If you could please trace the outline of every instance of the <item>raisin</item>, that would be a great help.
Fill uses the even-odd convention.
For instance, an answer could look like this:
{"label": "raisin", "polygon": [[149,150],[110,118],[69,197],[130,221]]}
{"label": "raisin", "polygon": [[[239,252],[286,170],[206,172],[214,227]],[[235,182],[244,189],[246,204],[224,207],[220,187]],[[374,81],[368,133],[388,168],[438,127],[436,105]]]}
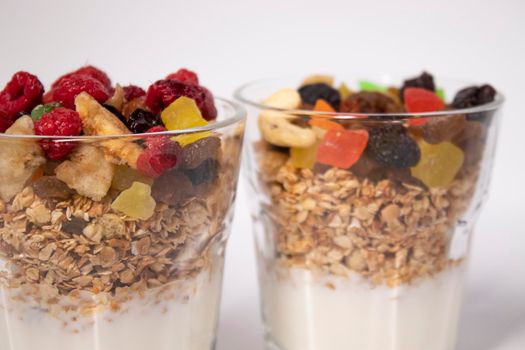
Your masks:
{"label": "raisin", "polygon": [[111,105],[107,104],[103,104],[104,108],[105,108],[113,114],[125,125],[127,124],[127,120],[121,112],[115,107]]}
{"label": "raisin", "polygon": [[194,188],[192,183],[186,174],[179,170],[172,169],[167,171],[162,175],[156,179],[152,187],[152,196],[158,201],[171,205],[181,204],[194,195]]}
{"label": "raisin", "polygon": [[216,159],[219,150],[221,145],[220,138],[212,136],[200,139],[188,145],[183,148],[183,159],[182,164],[183,168],[190,169],[195,169],[207,159]]}
{"label": "raisin", "polygon": [[[458,109],[474,107],[489,103],[495,100],[496,90],[490,85],[486,84],[481,86],[473,86],[465,88],[457,92],[453,100],[452,105],[453,107]],[[467,114],[467,120],[472,121],[490,121],[495,111],[487,111],[485,112],[473,113]]]}
{"label": "raisin", "polygon": [[324,100],[330,104],[335,110],[339,110],[341,99],[339,91],[326,84],[322,83],[316,83],[302,86],[298,91],[301,97],[303,104],[310,105],[314,105],[318,99]]}
{"label": "raisin", "polygon": [[436,144],[445,141],[450,140],[463,131],[466,126],[467,122],[463,115],[454,115],[450,116],[438,117],[433,118],[429,118],[428,122],[422,127],[423,135],[424,140],[431,144]]}
{"label": "raisin", "polygon": [[413,166],[419,161],[420,155],[420,150],[418,145],[411,137],[407,135],[406,130],[400,125],[389,124],[387,125],[371,128],[369,132],[369,142],[367,152],[371,158],[377,161],[381,165],[394,168],[405,168]]}
{"label": "raisin", "polygon": [[160,116],[154,114],[143,109],[138,108],[133,111],[130,116],[128,120],[125,122],[129,129],[134,133],[145,133],[149,129],[153,127],[162,125],[161,121]]}
{"label": "raisin", "polygon": [[400,98],[403,99],[404,93],[404,88],[411,87],[422,88],[430,91],[435,92],[435,85],[434,80],[432,75],[426,72],[424,72],[419,76],[413,78],[405,80],[400,90]]}
{"label": "raisin", "polygon": [[33,190],[36,195],[43,199],[47,199],[50,198],[64,200],[68,199],[75,193],[66,184],[54,176],[43,176],[38,179],[32,183]]}
{"label": "raisin", "polygon": [[197,167],[194,169],[190,169],[186,170],[186,173],[195,187],[201,184],[212,182],[216,177],[218,173],[218,162],[214,159],[208,158]]}
{"label": "raisin", "polygon": [[378,92],[373,92],[365,91],[353,94],[343,101],[341,105],[341,112],[362,113],[394,113],[403,111],[402,107],[399,105],[391,98],[385,94]]}

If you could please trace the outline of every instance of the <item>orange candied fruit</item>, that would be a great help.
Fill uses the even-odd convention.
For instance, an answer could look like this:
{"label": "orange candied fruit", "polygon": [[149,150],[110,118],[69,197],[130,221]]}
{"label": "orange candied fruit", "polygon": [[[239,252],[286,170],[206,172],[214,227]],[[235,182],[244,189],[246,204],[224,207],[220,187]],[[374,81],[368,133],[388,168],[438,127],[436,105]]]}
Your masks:
{"label": "orange candied fruit", "polygon": [[369,136],[367,131],[363,129],[350,130],[342,129],[332,129],[326,133],[318,148],[317,155],[317,161],[320,163],[344,169],[348,169],[358,161],[367,145]]}

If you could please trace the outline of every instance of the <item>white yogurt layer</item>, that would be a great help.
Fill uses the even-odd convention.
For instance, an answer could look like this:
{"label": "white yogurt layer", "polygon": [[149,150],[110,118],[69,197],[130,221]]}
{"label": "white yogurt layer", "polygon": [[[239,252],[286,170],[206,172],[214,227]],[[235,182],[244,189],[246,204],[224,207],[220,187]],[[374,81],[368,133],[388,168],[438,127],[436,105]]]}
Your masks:
{"label": "white yogurt layer", "polygon": [[17,302],[9,301],[14,291],[0,288],[0,350],[136,350],[211,350],[214,344],[222,278],[222,266],[209,272],[203,272],[194,279],[174,283],[169,287],[174,298],[160,301],[156,290],[149,290],[143,298],[137,297],[125,303],[119,312],[104,310],[89,316],[79,316],[75,313],[64,314],[57,318],[37,308],[31,307],[20,308]]}
{"label": "white yogurt layer", "polygon": [[275,272],[262,271],[261,280],[263,304],[263,313],[268,339],[282,350],[454,350],[460,311],[464,270],[461,266],[449,269],[431,278],[426,278],[409,285],[390,288],[385,286],[373,287],[360,277],[347,278],[330,276],[321,278],[315,277],[310,271],[298,268],[286,269]]}

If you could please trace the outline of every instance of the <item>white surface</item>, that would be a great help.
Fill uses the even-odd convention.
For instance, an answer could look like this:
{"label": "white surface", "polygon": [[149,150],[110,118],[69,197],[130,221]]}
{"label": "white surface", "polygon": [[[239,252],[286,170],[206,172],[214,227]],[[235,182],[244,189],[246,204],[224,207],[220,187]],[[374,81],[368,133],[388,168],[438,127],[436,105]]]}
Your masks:
{"label": "white surface", "polygon": [[[0,81],[5,82],[15,70],[24,69],[37,73],[47,84],[58,75],[87,62],[96,64],[107,70],[115,81],[146,84],[181,66],[188,66],[198,71],[204,83],[219,94],[228,96],[237,85],[248,80],[294,72],[333,71],[352,70],[394,72],[398,70],[419,72],[423,67],[436,75],[491,82],[506,94],[507,100],[490,200],[482,213],[475,238],[458,350],[519,350],[525,348],[525,225],[521,218],[525,193],[524,177],[525,145],[525,113],[522,106],[525,81],[525,2],[520,0],[485,1],[473,0],[448,0],[436,1],[408,0],[387,1],[251,0],[82,1],[54,0],[43,1],[1,0],[0,5]],[[228,249],[218,350],[261,350],[261,342],[253,248],[244,187],[241,183],[233,236]]]}
{"label": "white surface", "polygon": [[316,350],[320,349],[341,350],[363,349],[370,350],[452,350],[455,344],[460,312],[459,307],[463,288],[464,266],[459,266],[446,270],[430,279],[420,280],[409,286],[401,286],[394,288],[383,286],[372,287],[367,279],[357,276],[352,278],[331,276],[315,277],[310,270],[269,267],[262,275],[263,287],[261,295],[264,300],[264,317],[272,339],[280,348],[294,350]]}

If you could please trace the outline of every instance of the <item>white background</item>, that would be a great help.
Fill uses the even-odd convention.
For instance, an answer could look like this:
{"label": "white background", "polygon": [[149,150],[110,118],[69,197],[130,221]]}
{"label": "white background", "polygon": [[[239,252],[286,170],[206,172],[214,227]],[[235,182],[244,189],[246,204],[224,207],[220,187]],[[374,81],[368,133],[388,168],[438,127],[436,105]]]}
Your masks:
{"label": "white background", "polygon": [[[477,226],[458,350],[525,350],[525,225],[523,221],[525,190],[525,112],[523,107],[525,79],[525,1],[443,0],[349,1],[220,0],[124,1],[24,1],[0,0],[0,86],[18,69],[32,71],[48,84],[59,75],[86,63],[96,64],[109,72],[114,81],[146,85],[180,67],[189,67],[199,72],[202,81],[219,95],[229,96],[238,84],[257,78],[298,72],[340,71],[387,72],[428,70],[436,75],[491,82],[507,96],[490,200]],[[262,350],[261,342],[253,248],[244,187],[241,183],[233,234],[228,248],[218,349],[223,350]]]}

